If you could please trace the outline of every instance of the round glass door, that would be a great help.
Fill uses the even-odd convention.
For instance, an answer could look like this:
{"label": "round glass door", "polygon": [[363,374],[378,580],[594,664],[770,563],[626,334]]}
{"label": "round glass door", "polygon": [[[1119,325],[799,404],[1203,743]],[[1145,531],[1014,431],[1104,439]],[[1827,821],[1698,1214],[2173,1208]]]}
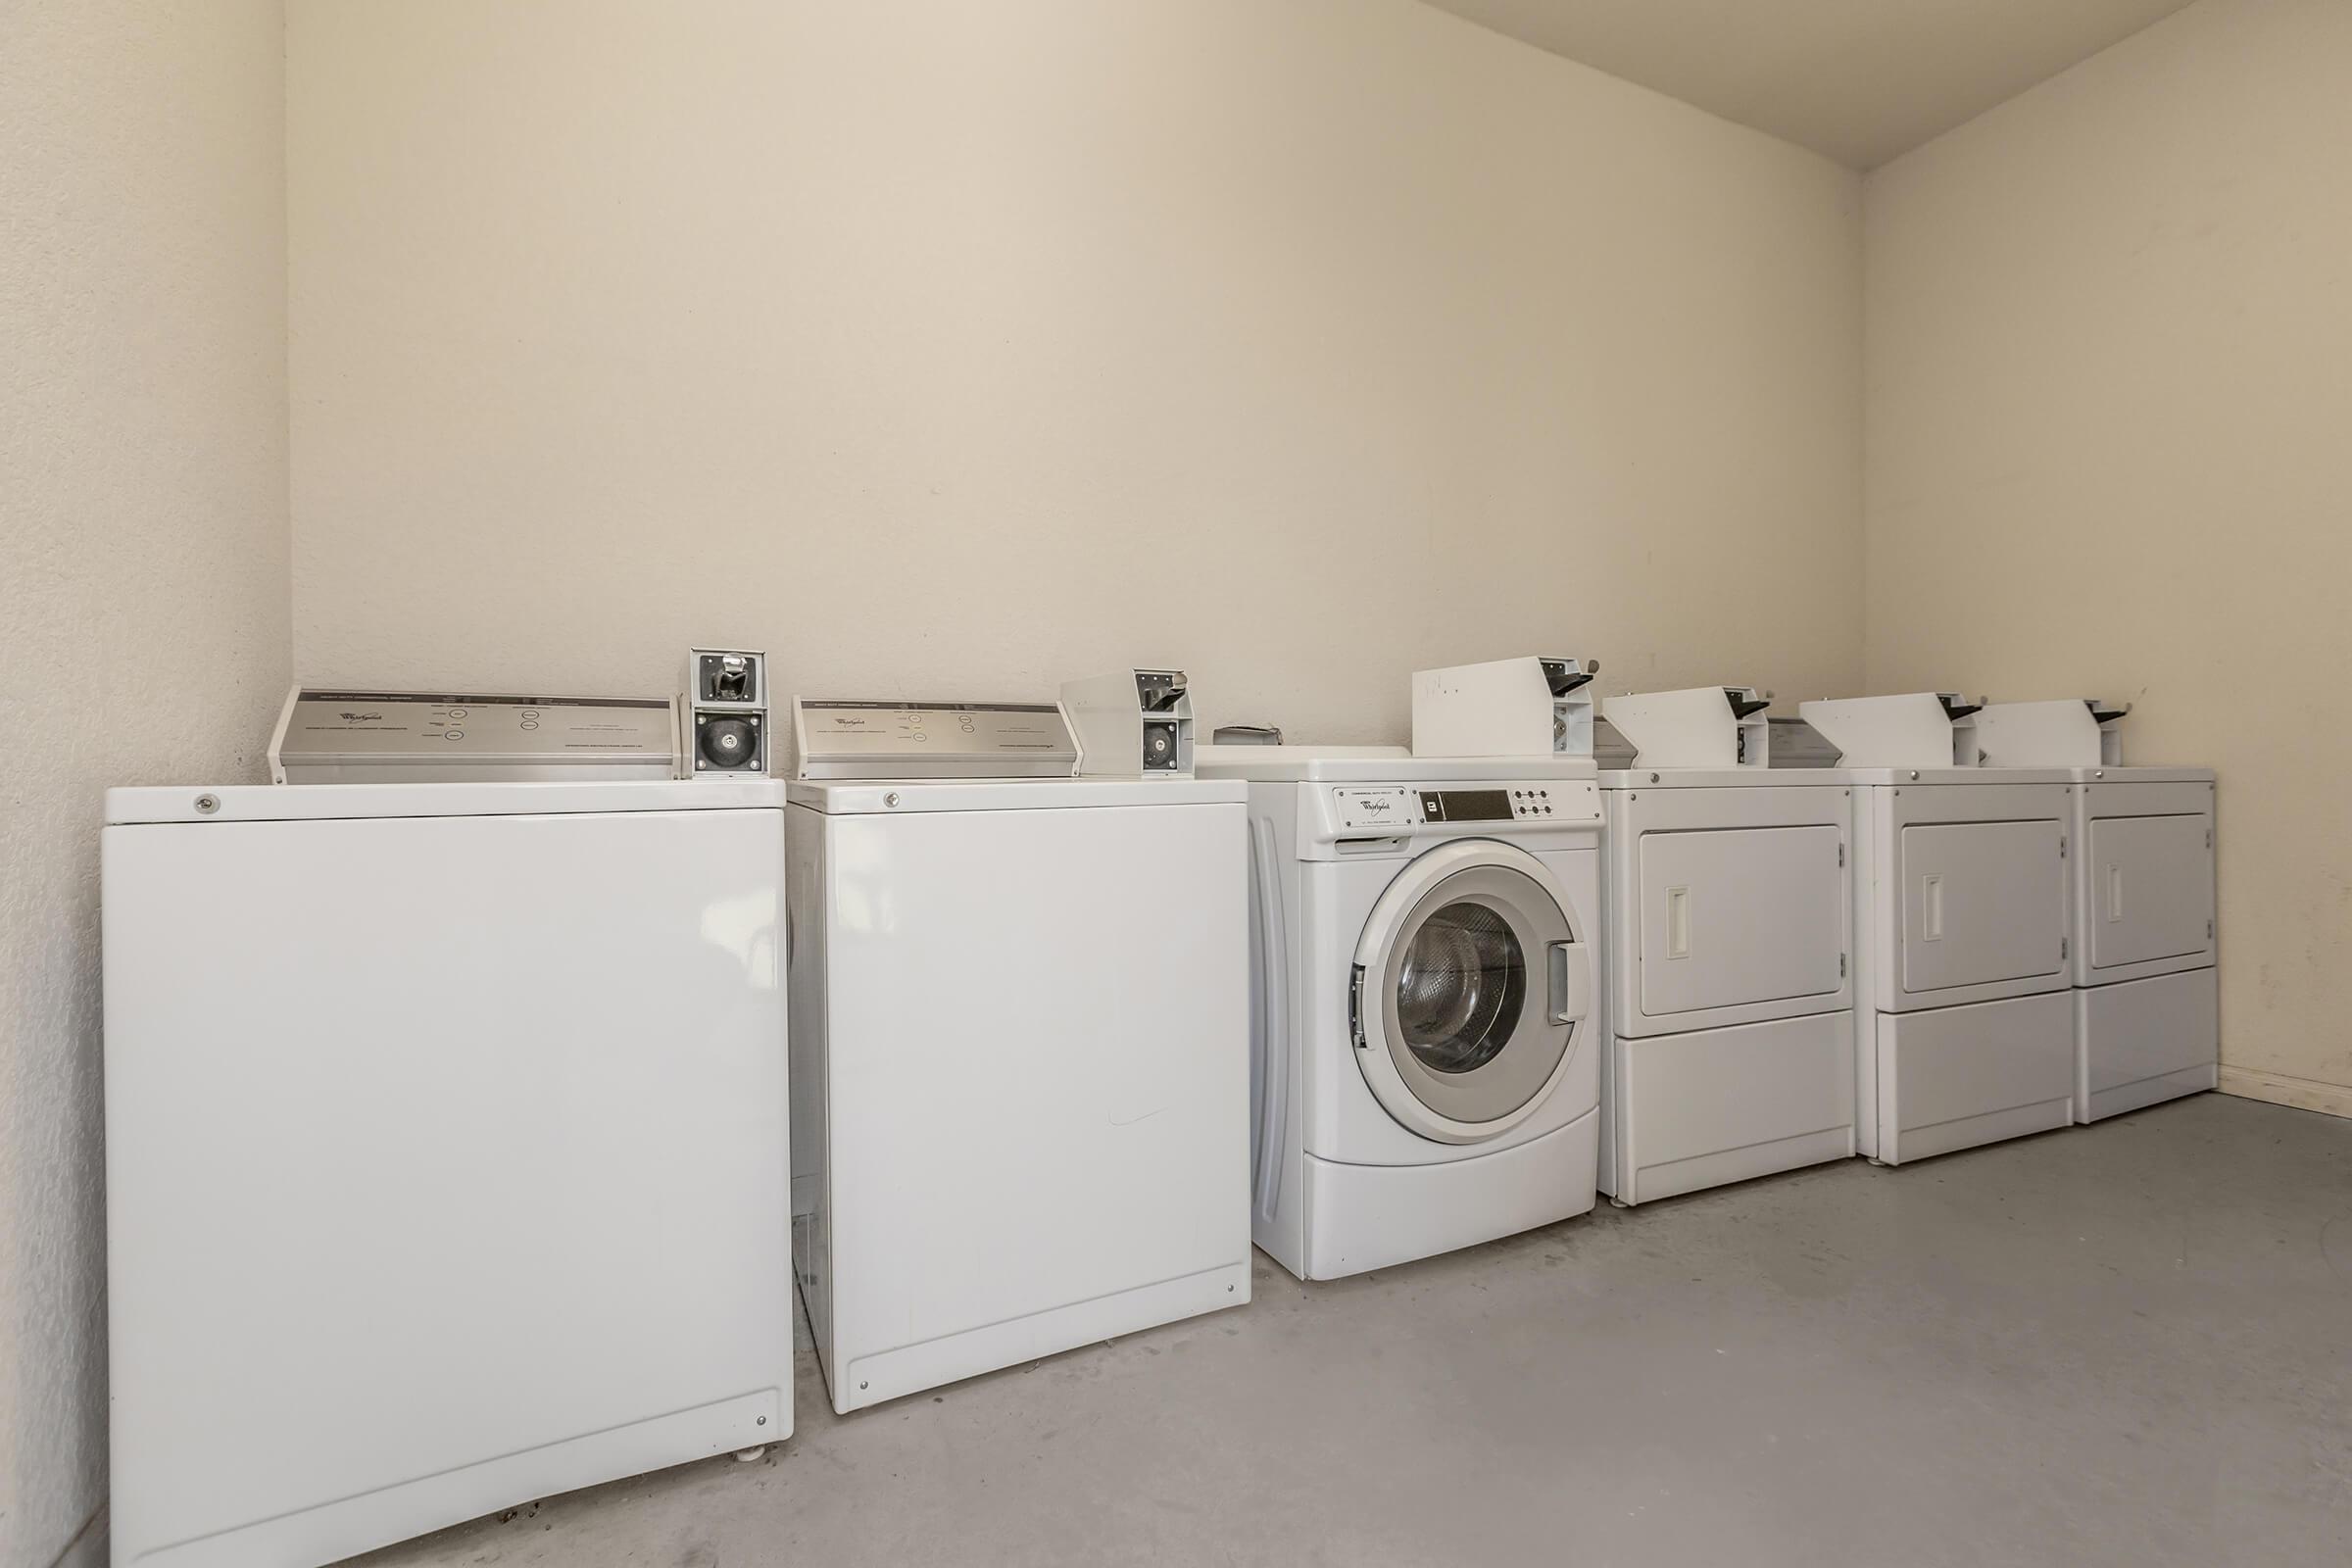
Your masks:
{"label": "round glass door", "polygon": [[1430,1071],[1451,1074],[1473,1071],[1492,1061],[1506,1047],[1524,1009],[1528,965],[1525,949],[1506,916],[1483,903],[1467,898],[1443,906],[1425,920],[1404,949],[1396,982],[1396,1007],[1402,1044]]}
{"label": "round glass door", "polygon": [[1376,908],[1357,958],[1359,1060],[1368,1082],[1390,1112],[1413,1131],[1450,1142],[1478,1142],[1513,1127],[1540,1102],[1565,1061],[1590,987],[1588,956],[1539,862],[1506,845],[1462,843],[1435,851],[1392,887]]}

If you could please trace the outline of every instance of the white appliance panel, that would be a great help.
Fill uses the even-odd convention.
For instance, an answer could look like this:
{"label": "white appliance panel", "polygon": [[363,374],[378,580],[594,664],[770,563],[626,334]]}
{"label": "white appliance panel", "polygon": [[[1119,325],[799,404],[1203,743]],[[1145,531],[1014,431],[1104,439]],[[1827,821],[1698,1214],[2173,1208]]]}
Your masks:
{"label": "white appliance panel", "polygon": [[2078,1044],[2077,1119],[2085,1123],[2174,1098],[2215,1088],[2218,1081],[2218,970],[2206,968],[2075,991]]}
{"label": "white appliance panel", "polygon": [[1901,986],[1912,994],[2058,974],[2066,965],[2064,826],[2054,819],[1909,824],[1899,834],[1899,882],[1904,900]]}
{"label": "white appliance panel", "polygon": [[2088,830],[2088,903],[2085,912],[2093,970],[2204,953],[2210,948],[2214,907],[2214,859],[2209,840],[2210,816],[2200,813],[2092,818]]}
{"label": "white appliance panel", "polygon": [[1234,804],[859,815],[825,819],[826,1224],[832,1394],[843,1410],[1170,1318],[1248,1300],[1250,1227],[1248,918],[1244,807]]}
{"label": "white appliance panel", "polygon": [[1311,1220],[1298,1234],[1299,1250],[1289,1255],[1268,1248],[1277,1260],[1306,1280],[1336,1279],[1399,1264],[1532,1230],[1589,1210],[1593,1206],[1598,1111],[1589,1107],[1573,1119],[1533,1139],[1482,1152],[1478,1157],[1432,1165],[1358,1165],[1302,1157],[1303,1205]]}
{"label": "white appliance panel", "polygon": [[172,1568],[317,1564],[543,1494],[786,1437],[791,1429],[790,1280],[780,1241],[787,1223],[780,812],[709,809],[622,813],[126,825],[103,833],[113,1425],[113,1530],[117,1559]]}
{"label": "white appliance panel", "polygon": [[1618,1112],[1616,1198],[1633,1204],[1854,1154],[1856,1086],[1853,1014],[1843,1010],[1789,1019],[1616,1041]]}
{"label": "white appliance panel", "polygon": [[1840,830],[1832,825],[1644,833],[1640,841],[1641,1006],[1651,1017],[1759,1002],[1835,995],[1843,989],[1846,884]]}
{"label": "white appliance panel", "polygon": [[1878,1111],[1875,1156],[1890,1165],[2071,1124],[2074,1111],[2074,1025],[2071,990],[1971,1004],[1876,1016]]}

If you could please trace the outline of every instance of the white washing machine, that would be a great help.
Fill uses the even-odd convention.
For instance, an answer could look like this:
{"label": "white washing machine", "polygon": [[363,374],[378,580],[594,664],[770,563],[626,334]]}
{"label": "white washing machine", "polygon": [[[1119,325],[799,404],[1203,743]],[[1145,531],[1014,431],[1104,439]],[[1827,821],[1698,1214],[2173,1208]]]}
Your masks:
{"label": "white washing machine", "polygon": [[[114,1560],[162,1568],[308,1568],[551,1494],[785,1438],[791,1430],[781,782],[744,778],[706,782],[403,783],[110,790],[102,834]],[[554,743],[596,717],[578,703],[560,719],[475,723],[469,697],[466,717],[429,732],[444,765],[468,746]],[[394,726],[380,723],[369,762],[402,769]],[[384,704],[327,703],[383,719]],[[593,738],[554,768],[593,760]]]}
{"label": "white washing machine", "polygon": [[1998,769],[1980,766],[1971,704],[1945,692],[1800,704],[1802,718],[1839,753],[1855,792],[1857,1148],[1881,1163],[1893,1164],[2072,1124],[2075,1089],[2071,959],[2070,777],[2063,769]]}
{"label": "white washing machine", "polygon": [[2073,781],[2075,919],[2072,953],[2077,1050],[2076,1119],[2082,1123],[2217,1087],[2219,1044],[2215,854],[2216,774],[2208,768],[2123,765],[2120,725],[2131,705],[2090,699],[1989,705],[1976,716],[1985,765],[2065,765]]}
{"label": "white washing machine", "polygon": [[1182,776],[1158,764],[1190,754],[1189,718],[1150,671],[1149,722],[1105,726],[1125,738],[1090,750],[1135,757],[1129,777],[1068,777],[1081,750],[1054,705],[797,702],[798,772],[787,812],[795,1103],[793,1257],[821,1367],[840,1412],[1250,1299],[1248,900],[1245,789]]}
{"label": "white washing machine", "polygon": [[1339,1278],[1472,1245],[1588,1212],[1595,1200],[1600,1057],[1593,1010],[1591,920],[1597,906],[1600,810],[1590,759],[1503,760],[1319,754],[1309,747],[1201,748],[1200,774],[1247,782],[1254,940],[1250,1220],[1256,1244],[1301,1279]]}
{"label": "white washing machine", "polygon": [[1600,1185],[1622,1206],[1855,1154],[1857,1079],[1853,1000],[1852,783],[1841,770],[1771,768],[1767,693],[1722,686],[1604,699],[1599,780],[1607,826],[1601,937],[1607,980]]}

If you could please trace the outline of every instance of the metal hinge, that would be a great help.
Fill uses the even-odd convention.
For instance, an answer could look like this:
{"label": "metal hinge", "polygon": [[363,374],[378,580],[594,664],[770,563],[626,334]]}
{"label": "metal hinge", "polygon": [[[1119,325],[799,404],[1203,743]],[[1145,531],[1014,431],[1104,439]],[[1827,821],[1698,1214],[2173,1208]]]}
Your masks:
{"label": "metal hinge", "polygon": [[1846,863],[1846,847],[1841,841],[1838,848],[1838,864],[1841,869]]}
{"label": "metal hinge", "polygon": [[2215,936],[2215,922],[2210,918],[2207,923],[2206,935],[2209,942],[2213,940]]}
{"label": "metal hinge", "polygon": [[2071,944],[2070,939],[2062,937],[2061,946],[2061,957],[2064,961],[2069,956]]}
{"label": "metal hinge", "polygon": [[1839,973],[1841,979],[1846,978],[1848,971],[1848,955],[1841,953],[1839,958]]}
{"label": "metal hinge", "polygon": [[2205,846],[2209,849],[2214,848],[2214,834],[2213,829],[2209,827],[2205,834]]}
{"label": "metal hinge", "polygon": [[2068,840],[2066,835],[2062,834],[2059,843],[2059,854],[2061,858],[2066,858],[2068,854]]}

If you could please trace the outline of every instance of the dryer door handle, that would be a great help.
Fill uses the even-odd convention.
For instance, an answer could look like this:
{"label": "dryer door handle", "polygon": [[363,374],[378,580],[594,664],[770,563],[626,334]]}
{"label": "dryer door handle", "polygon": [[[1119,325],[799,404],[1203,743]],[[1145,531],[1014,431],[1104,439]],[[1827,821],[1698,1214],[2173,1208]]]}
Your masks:
{"label": "dryer door handle", "polygon": [[1572,1024],[1588,1016],[1591,998],[1591,973],[1589,950],[1580,942],[1572,940],[1548,944],[1547,952],[1549,1017],[1553,1023]]}

